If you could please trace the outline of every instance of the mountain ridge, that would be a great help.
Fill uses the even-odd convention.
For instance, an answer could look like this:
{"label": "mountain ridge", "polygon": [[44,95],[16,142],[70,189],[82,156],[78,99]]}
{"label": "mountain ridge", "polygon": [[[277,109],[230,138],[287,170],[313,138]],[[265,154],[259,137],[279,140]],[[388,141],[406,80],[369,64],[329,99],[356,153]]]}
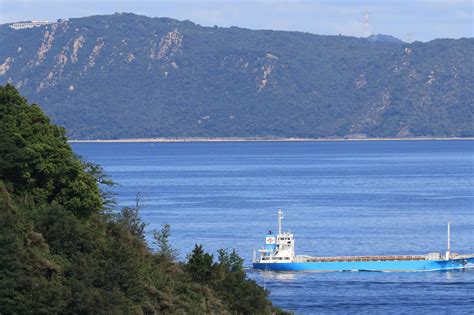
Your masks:
{"label": "mountain ridge", "polygon": [[330,36],[296,32],[213,27],[204,27],[189,21],[180,21],[168,18],[150,18],[129,13],[64,20],[30,29],[14,30],[5,25],[0,28],[0,82],[13,84],[30,99],[41,104],[55,122],[66,127],[72,139],[100,139],[174,137],[291,137],[314,138],[349,137],[465,137],[474,135],[472,123],[474,95],[472,89],[474,68],[473,63],[474,39],[439,39],[424,43],[389,42],[344,36]]}

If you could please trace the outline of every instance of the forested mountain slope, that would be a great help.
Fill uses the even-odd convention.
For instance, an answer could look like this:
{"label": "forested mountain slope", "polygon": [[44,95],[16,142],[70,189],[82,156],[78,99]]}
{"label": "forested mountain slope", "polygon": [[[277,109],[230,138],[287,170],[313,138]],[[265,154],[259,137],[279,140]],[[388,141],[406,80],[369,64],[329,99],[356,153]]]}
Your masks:
{"label": "forested mountain slope", "polygon": [[393,40],[378,40],[381,36],[367,39],[342,36],[323,36],[297,32],[259,31],[238,28],[202,27],[191,22],[162,18],[150,18],[129,13],[72,19],[29,29],[14,30],[8,25],[0,25],[0,84],[10,82],[32,101],[40,103],[55,122],[67,128],[71,138],[103,138],[225,136],[288,137],[341,137],[358,134],[371,137],[414,136],[473,136],[474,70],[474,39],[440,39],[425,43],[417,42],[409,44]]}
{"label": "forested mountain slope", "polygon": [[268,300],[268,292],[246,277],[243,267],[243,260],[234,252],[219,251],[217,259],[203,250],[198,244],[185,262],[176,261],[175,252],[168,242],[169,226],[164,225],[161,231],[155,231],[153,251],[145,241],[144,224],[139,217],[139,206],[124,208],[120,211],[111,211],[109,197],[99,189],[109,182],[100,166],[79,160],[67,143],[64,129],[53,125],[37,105],[29,105],[12,85],[0,88],[0,314],[284,314]]}

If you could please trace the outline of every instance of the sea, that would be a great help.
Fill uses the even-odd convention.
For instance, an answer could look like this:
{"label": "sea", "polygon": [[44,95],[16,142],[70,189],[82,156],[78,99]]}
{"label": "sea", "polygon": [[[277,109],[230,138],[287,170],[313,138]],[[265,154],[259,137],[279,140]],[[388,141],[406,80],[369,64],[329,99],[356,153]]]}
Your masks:
{"label": "sea", "polygon": [[196,244],[202,244],[207,251],[216,255],[218,249],[235,249],[245,261],[247,275],[271,292],[269,296],[275,305],[298,314],[397,313],[435,313],[474,314],[474,270],[434,272],[336,272],[332,273],[255,271],[251,269],[253,251],[262,247],[267,230],[277,231],[277,211],[280,207],[284,211],[283,228],[295,234],[296,253],[316,256],[421,254],[447,251],[447,223],[452,221],[452,252],[474,253],[474,141],[424,141],[345,141],[323,142],[191,142],[169,143],[72,143],[73,150],[86,160],[100,164],[116,185],[111,188],[118,207],[134,205],[138,193],[142,204],[141,218],[147,225],[147,238],[152,248],[151,233],[166,223],[171,225],[171,243],[178,252],[180,260],[184,260]]}

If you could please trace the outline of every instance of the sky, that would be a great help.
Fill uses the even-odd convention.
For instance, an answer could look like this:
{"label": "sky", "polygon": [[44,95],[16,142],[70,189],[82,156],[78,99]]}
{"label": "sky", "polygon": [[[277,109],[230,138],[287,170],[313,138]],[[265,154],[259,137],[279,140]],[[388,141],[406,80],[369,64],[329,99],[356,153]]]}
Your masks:
{"label": "sky", "polygon": [[[54,21],[60,18],[82,17],[93,15],[112,14],[116,12],[129,12],[154,17],[168,17],[180,20],[189,20],[204,26],[212,26],[217,25],[223,27],[235,26],[253,29],[266,29],[296,31],[327,35],[346,35],[360,37],[370,34],[389,34],[406,41],[427,41],[437,38],[449,38],[474,37],[473,17],[474,13],[473,0],[362,0],[199,0],[30,0],[0,0],[0,24],[29,20],[45,20]],[[366,11],[369,15],[369,25],[364,27],[363,16]]]}

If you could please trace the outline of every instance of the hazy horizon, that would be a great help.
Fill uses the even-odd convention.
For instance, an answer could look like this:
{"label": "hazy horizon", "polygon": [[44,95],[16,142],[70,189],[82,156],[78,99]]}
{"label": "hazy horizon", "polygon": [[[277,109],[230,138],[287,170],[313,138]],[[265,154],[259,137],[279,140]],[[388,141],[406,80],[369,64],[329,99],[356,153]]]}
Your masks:
{"label": "hazy horizon", "polygon": [[[296,31],[324,35],[340,35],[362,37],[373,34],[383,34],[390,35],[405,41],[428,41],[439,38],[452,38],[473,37],[473,5],[471,1],[459,0],[446,0],[382,1],[368,0],[362,1],[340,0],[334,1],[282,0],[227,1],[201,0],[140,0],[136,2],[104,0],[93,1],[89,0],[72,0],[65,7],[60,0],[15,0],[0,0],[0,24],[31,20],[44,20],[55,21],[59,19],[79,18],[94,15],[109,15],[117,12],[130,13],[152,17],[167,17],[182,21],[188,20],[203,26],[238,27],[259,30],[265,29],[287,31]],[[367,19],[364,15],[367,11],[369,23],[364,23]]]}

